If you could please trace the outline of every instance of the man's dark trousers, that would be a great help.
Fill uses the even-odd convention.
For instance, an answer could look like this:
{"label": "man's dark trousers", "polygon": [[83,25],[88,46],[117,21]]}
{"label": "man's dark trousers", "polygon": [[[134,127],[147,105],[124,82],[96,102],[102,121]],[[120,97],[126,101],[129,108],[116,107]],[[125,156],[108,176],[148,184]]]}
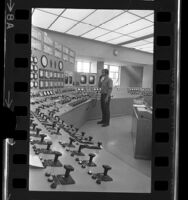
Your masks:
{"label": "man's dark trousers", "polygon": [[110,100],[111,98],[109,97],[107,102],[105,102],[105,97],[106,99],[107,94],[101,94],[101,103],[102,117],[102,122],[105,124],[109,124],[110,122]]}

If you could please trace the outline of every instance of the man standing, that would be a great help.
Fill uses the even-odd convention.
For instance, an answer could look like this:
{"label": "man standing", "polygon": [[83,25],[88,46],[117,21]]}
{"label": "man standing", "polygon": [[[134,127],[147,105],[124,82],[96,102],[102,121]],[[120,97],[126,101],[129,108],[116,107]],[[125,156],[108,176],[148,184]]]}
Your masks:
{"label": "man standing", "polygon": [[110,122],[110,104],[111,94],[113,86],[113,82],[111,78],[109,78],[109,70],[107,69],[103,69],[102,72],[102,74],[99,79],[98,87],[101,88],[101,104],[102,116],[102,120],[96,123],[98,124],[102,124],[102,128],[103,127],[109,126]]}

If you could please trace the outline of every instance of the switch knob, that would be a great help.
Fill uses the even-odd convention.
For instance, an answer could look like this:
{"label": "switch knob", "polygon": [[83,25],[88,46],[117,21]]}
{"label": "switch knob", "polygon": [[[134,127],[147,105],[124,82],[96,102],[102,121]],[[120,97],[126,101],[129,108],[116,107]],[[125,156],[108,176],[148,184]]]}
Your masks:
{"label": "switch knob", "polygon": [[69,143],[70,147],[72,144],[75,140],[71,137],[69,137],[70,142]]}
{"label": "switch knob", "polygon": [[43,134],[39,135],[41,136],[41,144],[44,140],[44,138],[48,135]]}
{"label": "switch knob", "polygon": [[51,140],[50,142],[49,140],[47,143],[47,150],[50,150],[50,148],[52,144]]}
{"label": "switch knob", "polygon": [[100,148],[102,144],[102,142],[98,142],[98,147]]}
{"label": "switch knob", "polygon": [[64,165],[64,167],[66,170],[65,174],[65,178],[69,177],[70,172],[75,170],[74,169],[71,165]]}
{"label": "switch knob", "polygon": [[39,134],[41,130],[40,128],[36,128],[36,135],[40,135]]}
{"label": "switch knob", "polygon": [[36,123],[33,123],[33,129],[34,131],[37,125]]}
{"label": "switch knob", "polygon": [[94,153],[90,153],[89,156],[90,157],[89,160],[89,164],[91,164],[93,159],[95,156],[95,154]]}
{"label": "switch knob", "polygon": [[107,172],[112,169],[111,167],[107,165],[103,165],[104,171],[104,176],[107,176]]}
{"label": "switch knob", "polygon": [[63,153],[57,152],[55,152],[54,164],[55,163],[58,161],[58,157],[63,155],[61,154]]}

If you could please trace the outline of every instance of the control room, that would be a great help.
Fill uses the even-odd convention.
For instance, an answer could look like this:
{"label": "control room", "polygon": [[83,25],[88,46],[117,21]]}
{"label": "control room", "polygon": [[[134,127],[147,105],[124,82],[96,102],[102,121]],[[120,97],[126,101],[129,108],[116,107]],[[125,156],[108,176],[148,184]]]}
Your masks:
{"label": "control room", "polygon": [[32,8],[31,40],[30,96],[30,148],[29,175],[29,191],[63,191],[108,192],[151,193],[152,124],[153,62],[154,24],[154,10],[78,9]]}

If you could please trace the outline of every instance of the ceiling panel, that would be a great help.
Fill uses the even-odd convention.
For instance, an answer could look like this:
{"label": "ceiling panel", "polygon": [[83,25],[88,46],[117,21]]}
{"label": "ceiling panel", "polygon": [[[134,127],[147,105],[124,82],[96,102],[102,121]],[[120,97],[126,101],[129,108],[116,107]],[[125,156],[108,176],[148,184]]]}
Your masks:
{"label": "ceiling panel", "polygon": [[75,22],[75,21],[63,18],[60,17],[50,28],[50,30],[52,30],[60,32],[64,32],[68,30],[70,28],[78,22]]}
{"label": "ceiling panel", "polygon": [[97,11],[90,15],[90,16],[83,20],[83,22],[96,26],[97,26],[105,22],[118,15],[120,15],[118,14],[125,12],[122,10],[97,10]]}
{"label": "ceiling panel", "polygon": [[147,48],[153,49],[153,43],[148,43],[150,44],[140,45],[142,46],[139,45],[138,47],[136,46],[138,48],[140,49]]}
{"label": "ceiling panel", "polygon": [[35,10],[32,16],[32,25],[37,26],[43,28],[48,28],[48,26],[58,17],[55,15],[51,14],[40,11],[36,9]]}
{"label": "ceiling panel", "polygon": [[66,9],[66,10],[62,15],[62,17],[65,17],[79,21],[86,17],[94,11],[94,9]]}
{"label": "ceiling panel", "polygon": [[129,47],[132,48],[132,47],[144,45],[149,43],[143,40],[142,40],[140,41],[139,41],[127,44],[121,46]]}
{"label": "ceiling panel", "polygon": [[116,44],[128,41],[134,39],[131,37],[127,36],[123,36],[109,41],[108,40],[109,43]]}
{"label": "ceiling panel", "polygon": [[122,35],[117,33],[111,32],[107,34],[100,37],[96,38],[96,40],[103,41],[107,41],[121,36]]}
{"label": "ceiling panel", "polygon": [[57,15],[61,15],[59,14],[65,10],[66,9],[58,9],[54,8],[53,10],[53,8],[51,9],[42,8],[38,9],[38,10],[51,13]]}
{"label": "ceiling panel", "polygon": [[147,19],[153,22],[154,22],[154,15],[154,14],[147,17],[144,18]]}
{"label": "ceiling panel", "polygon": [[154,37],[150,37],[152,38],[144,39],[149,42],[154,42]]}
{"label": "ceiling panel", "polygon": [[126,34],[139,30],[152,25],[153,23],[143,19],[141,20],[140,20],[125,26],[126,27],[123,27],[115,31],[123,34]]}
{"label": "ceiling panel", "polygon": [[102,25],[100,26],[103,28],[109,29],[110,30],[114,30],[121,27],[122,26],[130,23],[139,19],[140,18],[127,12],[123,14]]}
{"label": "ceiling panel", "polygon": [[104,34],[108,33],[109,31],[99,28],[95,28],[95,29],[83,35],[83,37],[89,38],[92,39]]}
{"label": "ceiling panel", "polygon": [[92,27],[94,26],[91,26],[87,24],[80,23],[78,24],[67,32],[69,34],[70,34],[74,35],[79,36],[88,31],[94,28]]}
{"label": "ceiling panel", "polygon": [[144,17],[153,13],[155,11],[151,10],[130,10],[127,12],[132,13],[141,17]]}
{"label": "ceiling panel", "polygon": [[153,31],[154,27],[155,26],[151,26],[151,27],[146,28],[139,31],[133,32],[135,33],[130,33],[129,35],[136,38],[139,37],[141,37],[147,35],[152,34],[154,30]]}

